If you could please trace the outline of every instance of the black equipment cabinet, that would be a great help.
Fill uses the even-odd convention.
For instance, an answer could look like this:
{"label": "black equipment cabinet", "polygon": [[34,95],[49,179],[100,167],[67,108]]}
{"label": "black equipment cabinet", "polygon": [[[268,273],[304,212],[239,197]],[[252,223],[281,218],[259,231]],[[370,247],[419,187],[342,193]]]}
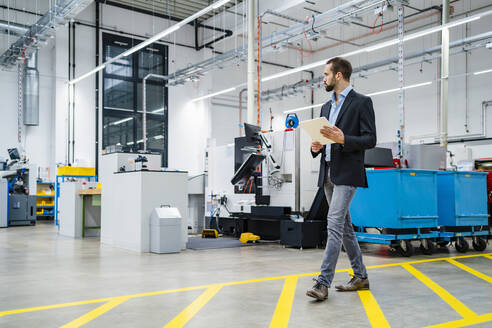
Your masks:
{"label": "black equipment cabinet", "polygon": [[283,245],[304,248],[315,248],[321,246],[325,243],[326,233],[326,221],[317,220],[315,221],[295,222],[291,220],[283,220],[280,224],[280,243]]}

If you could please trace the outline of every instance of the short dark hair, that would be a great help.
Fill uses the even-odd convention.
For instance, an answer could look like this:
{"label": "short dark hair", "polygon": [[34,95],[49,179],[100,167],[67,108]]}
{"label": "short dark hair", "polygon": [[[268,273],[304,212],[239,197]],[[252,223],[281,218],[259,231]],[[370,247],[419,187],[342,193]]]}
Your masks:
{"label": "short dark hair", "polygon": [[335,57],[330,59],[325,63],[328,64],[332,63],[332,70],[334,74],[340,72],[345,80],[350,81],[350,77],[352,73],[352,67],[351,63],[347,60],[343,58],[339,57]]}

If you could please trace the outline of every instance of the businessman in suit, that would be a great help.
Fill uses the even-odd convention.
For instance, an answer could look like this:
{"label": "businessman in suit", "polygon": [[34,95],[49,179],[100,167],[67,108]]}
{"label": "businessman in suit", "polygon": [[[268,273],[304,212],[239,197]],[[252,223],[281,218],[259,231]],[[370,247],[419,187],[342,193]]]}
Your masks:
{"label": "businessman in suit", "polygon": [[328,289],[332,282],[342,242],[349,258],[355,276],[346,284],[335,286],[338,291],[353,291],[365,289],[369,289],[369,283],[360,248],[354,232],[349,211],[349,207],[357,187],[368,187],[364,164],[364,154],[366,149],[373,148],[376,144],[376,137],[375,116],[372,102],[370,98],[355,92],[350,84],[352,69],[350,62],[343,58],[335,57],[327,62],[324,73],[324,82],[327,93],[333,91],[331,100],[323,105],[321,111],[321,116],[326,117],[333,126],[324,126],[320,133],[336,143],[324,146],[317,142],[312,142],[311,149],[313,157],[321,156],[318,186],[323,187],[329,204],[328,221],[328,237],[321,267],[321,273],[317,278],[313,287],[305,294],[318,300],[325,300],[328,296]]}

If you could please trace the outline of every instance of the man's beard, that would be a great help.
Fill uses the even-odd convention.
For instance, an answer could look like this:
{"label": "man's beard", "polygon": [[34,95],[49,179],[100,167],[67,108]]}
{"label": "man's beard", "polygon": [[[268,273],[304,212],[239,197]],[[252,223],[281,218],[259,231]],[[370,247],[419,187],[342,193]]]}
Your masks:
{"label": "man's beard", "polygon": [[325,84],[325,89],[328,93],[329,92],[333,91],[334,87],[334,85],[329,85]]}

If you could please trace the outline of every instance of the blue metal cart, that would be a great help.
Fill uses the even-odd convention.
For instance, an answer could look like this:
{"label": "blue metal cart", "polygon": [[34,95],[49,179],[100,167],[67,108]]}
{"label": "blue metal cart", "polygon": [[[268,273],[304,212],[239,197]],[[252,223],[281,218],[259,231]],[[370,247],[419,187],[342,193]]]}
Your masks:
{"label": "blue metal cart", "polygon": [[[351,204],[350,211],[353,223],[357,228],[356,234],[359,241],[380,244],[386,244],[398,249],[403,256],[411,256],[414,251],[411,240],[419,240],[421,250],[426,254],[432,254],[435,248],[434,243],[440,235],[437,229],[438,212],[437,205],[437,171],[404,169],[386,169],[382,170],[367,170],[367,176],[369,188],[358,188]],[[381,233],[372,233],[366,232],[367,228],[376,228]]]}
{"label": "blue metal cart", "polygon": [[438,194],[438,212],[439,216],[438,223],[440,227],[440,231],[437,245],[444,246],[453,241],[456,249],[460,252],[465,252],[469,249],[469,245],[465,237],[472,237],[472,247],[478,251],[483,251],[487,245],[487,240],[490,233],[488,225],[487,192],[486,182],[487,172],[452,171],[438,172],[437,178]]}

